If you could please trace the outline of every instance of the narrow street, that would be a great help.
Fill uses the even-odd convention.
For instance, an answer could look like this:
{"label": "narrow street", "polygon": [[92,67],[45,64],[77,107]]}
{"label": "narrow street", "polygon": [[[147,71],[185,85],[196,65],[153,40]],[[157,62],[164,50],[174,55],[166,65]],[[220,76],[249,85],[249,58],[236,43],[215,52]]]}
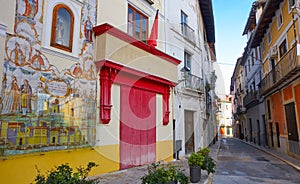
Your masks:
{"label": "narrow street", "polygon": [[231,184],[238,183],[236,184],[244,183],[242,184],[251,183],[300,183],[300,173],[296,170],[290,166],[274,157],[251,146],[237,139],[229,138],[223,138],[221,142],[219,153],[217,158],[218,160],[217,168],[213,179],[213,183],[218,184]]}

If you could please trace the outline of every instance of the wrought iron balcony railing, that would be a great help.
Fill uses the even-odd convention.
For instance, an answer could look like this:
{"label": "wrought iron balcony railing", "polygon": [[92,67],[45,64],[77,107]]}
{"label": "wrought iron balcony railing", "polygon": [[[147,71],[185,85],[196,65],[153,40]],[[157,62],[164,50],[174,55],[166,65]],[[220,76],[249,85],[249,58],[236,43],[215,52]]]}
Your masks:
{"label": "wrought iron balcony railing", "polygon": [[279,61],[276,65],[274,69],[271,70],[262,80],[260,84],[260,94],[263,95],[267,93],[281,84],[286,80],[294,76],[296,72],[300,71],[300,60],[298,55],[297,57],[297,49],[296,45],[290,49]]}
{"label": "wrought iron balcony railing", "polygon": [[246,108],[241,105],[240,104],[237,108],[237,112],[238,116],[240,114],[246,113]]}
{"label": "wrought iron balcony railing", "polygon": [[258,92],[256,91],[252,92],[251,92],[246,95],[243,100],[244,104],[245,108],[246,107],[252,103],[254,103],[258,101]]}
{"label": "wrought iron balcony railing", "polygon": [[195,35],[194,30],[185,23],[181,23],[181,29],[182,33],[186,39],[187,39],[192,42],[195,42]]}
{"label": "wrought iron balcony railing", "polygon": [[202,92],[204,92],[204,88],[203,79],[188,72],[183,72],[182,76],[183,74],[184,84],[185,88],[191,89],[196,91],[204,93]]}

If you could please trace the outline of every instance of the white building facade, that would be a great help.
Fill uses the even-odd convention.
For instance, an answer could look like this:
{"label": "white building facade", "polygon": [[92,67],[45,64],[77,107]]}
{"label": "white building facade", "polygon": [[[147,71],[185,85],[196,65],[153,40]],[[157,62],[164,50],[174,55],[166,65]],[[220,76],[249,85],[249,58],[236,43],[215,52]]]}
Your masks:
{"label": "white building facade", "polygon": [[[179,153],[179,157],[207,146],[213,141],[214,134],[213,122],[212,107],[213,95],[211,82],[212,68],[211,62],[215,56],[211,56],[210,48],[207,39],[207,31],[213,31],[205,27],[202,10],[203,8],[211,10],[211,3],[205,4],[197,0],[177,1],[166,1],[167,5],[165,11],[166,21],[165,23],[167,32],[166,37],[167,43],[165,43],[166,52],[170,55],[182,61],[178,66],[178,85],[175,87],[174,96],[174,142],[175,153]],[[209,15],[213,16],[211,11]]]}

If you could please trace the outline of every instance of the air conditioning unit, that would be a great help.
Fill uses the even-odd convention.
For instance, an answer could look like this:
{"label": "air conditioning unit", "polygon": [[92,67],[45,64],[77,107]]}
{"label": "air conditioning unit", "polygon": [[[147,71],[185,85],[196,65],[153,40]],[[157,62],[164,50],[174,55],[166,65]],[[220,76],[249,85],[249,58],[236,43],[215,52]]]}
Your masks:
{"label": "air conditioning unit", "polygon": [[278,51],[277,46],[273,46],[270,51],[270,58],[274,58],[273,59],[278,57]]}

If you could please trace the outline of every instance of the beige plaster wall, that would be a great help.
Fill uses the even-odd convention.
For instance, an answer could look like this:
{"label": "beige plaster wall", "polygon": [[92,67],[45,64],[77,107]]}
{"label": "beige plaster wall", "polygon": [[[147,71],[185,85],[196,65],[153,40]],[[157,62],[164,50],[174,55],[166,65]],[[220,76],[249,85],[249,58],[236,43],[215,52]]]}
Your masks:
{"label": "beige plaster wall", "polygon": [[[104,59],[108,59],[114,62],[119,63],[134,69],[141,71],[169,80],[173,82],[177,82],[177,66],[173,63],[172,63],[152,54],[121,40],[120,39],[108,34],[102,35],[97,37],[96,61],[102,60]],[[104,43],[106,43],[104,47]]]}

